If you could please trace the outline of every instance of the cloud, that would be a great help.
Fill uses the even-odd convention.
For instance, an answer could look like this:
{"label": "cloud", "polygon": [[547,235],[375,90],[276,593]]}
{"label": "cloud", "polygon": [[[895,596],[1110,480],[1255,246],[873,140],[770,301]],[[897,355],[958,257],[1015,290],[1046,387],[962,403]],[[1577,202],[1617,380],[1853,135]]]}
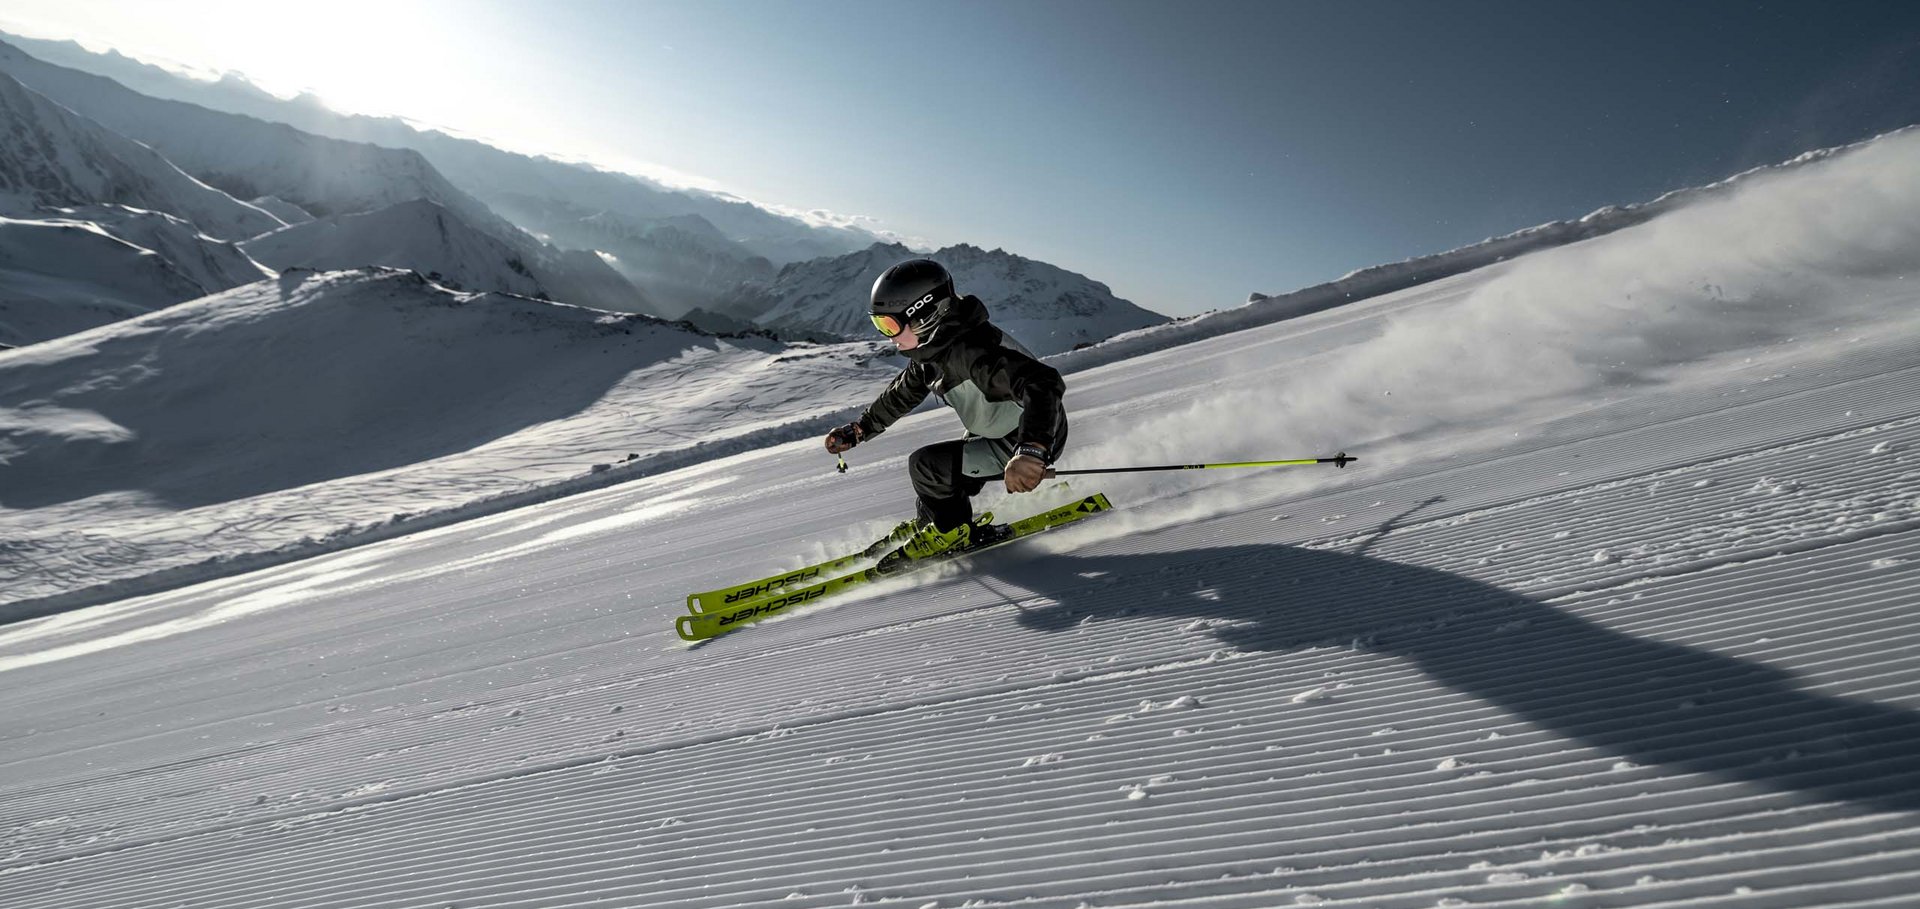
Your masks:
{"label": "cloud", "polygon": [[665,188],[705,193],[721,199],[752,205],[766,211],[818,228],[848,230],[866,234],[883,241],[899,243],[917,249],[934,249],[940,245],[926,238],[902,233],[884,227],[881,219],[870,215],[841,213],[821,207],[804,208],[756,199],[735,192],[719,180],[687,173],[641,159],[600,155],[589,157],[560,157],[549,155],[557,160],[623,173],[643,179]]}
{"label": "cloud", "polygon": [[859,214],[844,214],[821,208],[801,209],[774,203],[761,202],[743,199],[764,209],[802,222],[815,227],[858,231],[888,242],[896,242],[917,249],[934,249],[939,245],[925,238],[900,233],[884,227],[881,218]]}

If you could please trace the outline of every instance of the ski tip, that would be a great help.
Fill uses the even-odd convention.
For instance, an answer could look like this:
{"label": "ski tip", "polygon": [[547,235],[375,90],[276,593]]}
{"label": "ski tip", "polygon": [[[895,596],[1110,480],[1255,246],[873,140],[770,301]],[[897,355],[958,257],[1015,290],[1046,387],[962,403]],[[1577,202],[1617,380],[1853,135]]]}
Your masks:
{"label": "ski tip", "polygon": [[675,628],[677,635],[682,639],[693,643],[705,639],[694,632],[694,621],[694,616],[676,616]]}
{"label": "ski tip", "polygon": [[686,599],[686,603],[687,609],[690,614],[699,614],[703,611],[701,601],[698,594],[689,594]]}

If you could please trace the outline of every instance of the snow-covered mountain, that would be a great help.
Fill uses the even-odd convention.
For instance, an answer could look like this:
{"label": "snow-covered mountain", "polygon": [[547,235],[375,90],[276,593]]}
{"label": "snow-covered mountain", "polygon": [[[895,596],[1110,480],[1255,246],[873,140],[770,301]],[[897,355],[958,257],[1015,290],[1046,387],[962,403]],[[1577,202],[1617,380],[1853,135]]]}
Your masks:
{"label": "snow-covered mountain", "polygon": [[[357,214],[423,198],[452,211],[472,226],[513,246],[522,260],[546,262],[546,270],[579,272],[546,283],[593,290],[560,299],[610,309],[676,317],[698,308],[713,325],[775,312],[758,324],[797,337],[866,337],[863,315],[849,302],[866,291],[842,296],[835,276],[865,267],[873,237],[860,231],[812,226],[716,194],[666,189],[623,174],[501,151],[481,143],[416,129],[398,120],[338,115],[311,101],[281,101],[233,78],[205,84],[115,55],[95,55],[68,43],[23,41],[38,52],[112,75],[113,79],[47,63],[0,42],[0,68],[162,152],[191,172],[269,207],[285,204],[289,224],[310,215]],[[989,302],[996,304],[999,320],[1037,350],[1060,351],[1163,320],[1114,296],[1104,285],[1036,261],[962,245],[949,248]],[[513,224],[531,231],[569,252],[546,251]],[[113,80],[118,78],[159,97],[140,95]],[[774,274],[775,264],[795,266],[792,272]],[[201,104],[246,114],[221,114]]]}
{"label": "snow-covered mountain", "polygon": [[194,226],[171,215],[120,206],[100,205],[48,210],[41,219],[0,219],[0,345],[17,347],[84,330],[255,281],[272,275],[232,243],[201,235]]}
{"label": "snow-covered mountain", "polygon": [[19,347],[268,278],[274,273],[246,255],[236,243],[205,236],[195,225],[169,214],[110,204],[47,209],[41,218],[5,221],[6,244],[0,250],[0,330],[0,343]]}
{"label": "snow-covered mountain", "polygon": [[141,95],[109,79],[47,64],[0,42],[0,69],[34,90],[120,134],[151,147],[184,170],[242,199],[272,194],[317,216],[368,211],[415,199],[429,199],[459,212],[484,229],[503,231],[503,222],[475,199],[451,185],[418,153],[314,136],[280,124]]}
{"label": "snow-covered mountain", "polygon": [[650,311],[645,296],[595,255],[548,247],[446,180],[417,152],[314,136],[288,126],[138,94],[109,79],[44,63],[6,43],[0,43],[0,71],[120,134],[147,145],[199,179],[244,198],[273,196],[316,216],[362,213],[424,198],[458,214],[464,222],[514,248],[520,259],[544,267],[548,284],[568,289],[555,295],[567,302],[619,311]]}
{"label": "snow-covered mountain", "polygon": [[270,195],[253,198],[249,203],[271,213],[288,224],[297,224],[315,220],[310,212],[282,199]]}
{"label": "snow-covered mountain", "polygon": [[[979,296],[988,306],[993,321],[1042,356],[1093,343],[1120,333],[1166,322],[1167,318],[1115,297],[1106,285],[1075,273],[999,250],[988,251],[962,244],[930,254],[953,274],[958,292]],[[799,336],[820,336],[863,339],[874,335],[868,317],[868,300],[872,284],[887,267],[919,254],[900,244],[876,244],[860,252],[785,266],[767,289],[743,288],[736,298],[749,301],[745,306],[720,310],[725,316],[748,317],[772,331]]]}
{"label": "snow-covered mountain", "polygon": [[329,271],[374,265],[413,270],[452,290],[486,290],[553,299],[539,275],[504,243],[465,224],[457,214],[423,198],[366,213],[326,217],[287,227],[248,241],[242,245],[249,255],[276,269],[303,268]]}
{"label": "snow-covered mountain", "polygon": [[267,274],[231,241],[282,226],[280,218],[193,179],[157,153],[55,103],[0,72],[0,217],[5,217],[6,246],[0,252],[0,344],[18,347],[257,280]]}
{"label": "snow-covered mountain", "polygon": [[108,77],[140,93],[286,124],[316,135],[421,152],[448,180],[530,231],[561,239],[581,212],[607,212],[626,224],[695,216],[722,230],[732,258],[764,257],[777,264],[845,253],[871,244],[876,237],[856,229],[808,224],[746,203],[707,192],[675,190],[637,178],[584,165],[507,152],[476,141],[416,128],[402,120],[337,114],[308,96],[284,101],[233,75],[209,82],[193,79],[113,53],[95,54],[72,42],[10,37],[6,39],[47,62]]}
{"label": "snow-covered mountain", "polygon": [[97,226],[83,221],[0,219],[0,345],[18,347],[143,314],[168,305],[203,295],[206,290],[158,255],[118,239]]}
{"label": "snow-covered mountain", "polygon": [[768,281],[776,274],[773,264],[763,257],[742,255],[744,251],[703,218],[690,214],[641,223],[604,210],[569,221],[556,219],[549,222],[555,242],[567,247],[592,249],[603,253],[609,265],[638,286],[646,287],[648,295],[666,315],[677,317],[692,309],[715,306],[743,283]]}
{"label": "snow-covered mountain", "polygon": [[194,222],[202,231],[221,239],[237,240],[284,225],[279,218],[198,181],[149,148],[132,141],[54,102],[0,71],[0,203],[0,215],[34,218],[46,208],[109,203],[168,212]]}
{"label": "snow-covered mountain", "polygon": [[[0,626],[0,877],[9,909],[421,906],[1132,909],[1905,908],[1920,882],[1920,288],[1920,137],[1894,137],[1667,212],[1649,223],[1349,304],[1199,340],[1156,328],[1162,347],[1069,375],[1070,468],[1355,452],[1354,466],[1073,477],[1073,492],[1105,491],[1117,512],[937,571],[878,581],[689,649],[671,635],[688,593],[794,568],[870,541],[912,508],[905,463],[915,447],[955,437],[951,415],[912,415],[832,468],[817,439],[833,412],[737,446],[742,420],[793,414],[792,372],[810,367],[809,400],[879,379],[856,344],[752,356],[722,343],[654,361],[591,312],[555,331],[525,299],[496,308],[404,276],[302,276],[232,292],[229,319],[260,318],[257,333],[186,306],[0,357],[0,424],[93,458],[148,431],[167,442],[157,475],[187,497],[310,476],[344,447],[300,429],[284,398],[364,447],[340,456],[378,466],[380,444],[361,424],[436,437],[513,421],[481,410],[466,386],[513,396],[512,375],[537,360],[544,392],[512,399],[523,444],[231,502],[221,511],[149,512],[138,462],[57,476],[72,501],[0,515],[0,591],[48,591],[129,575],[162,544],[232,557],[75,610]],[[688,460],[595,474],[607,487],[397,538],[361,527],[312,548],[360,547],[245,574],[244,546],[327,509],[399,512],[478,477],[549,476],[562,439],[597,453],[627,441],[676,445]],[[403,339],[311,350],[269,314],[320,282],[355,287],[290,322],[331,341],[326,313]],[[435,353],[447,335],[484,344],[505,377],[392,363]],[[636,357],[653,363],[586,411],[554,417],[572,395]],[[168,388],[172,377],[248,416],[230,433],[181,425],[166,412],[232,419]],[[979,499],[1009,517],[1064,493]],[[337,382],[364,403],[324,398]]]}
{"label": "snow-covered mountain", "polygon": [[246,254],[241,243],[215,239],[200,232],[197,224],[165,212],[144,210],[122,205],[104,204],[51,209],[47,217],[86,222],[99,227],[114,237],[159,255],[202,288],[202,295],[227,290],[272,276],[272,271]]}

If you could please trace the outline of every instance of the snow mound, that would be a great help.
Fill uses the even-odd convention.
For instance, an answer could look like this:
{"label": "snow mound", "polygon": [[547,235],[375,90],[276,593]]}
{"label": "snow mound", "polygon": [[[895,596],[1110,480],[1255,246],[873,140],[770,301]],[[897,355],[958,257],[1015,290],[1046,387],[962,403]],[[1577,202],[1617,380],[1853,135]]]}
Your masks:
{"label": "snow mound", "polygon": [[246,255],[240,244],[206,235],[193,223],[165,212],[143,210],[122,205],[105,204],[56,209],[48,213],[62,218],[89,222],[98,225],[113,236],[159,255],[203,288],[203,294],[223,291],[274,276],[274,272]]}
{"label": "snow mound", "polygon": [[75,437],[35,423],[11,428],[0,438],[13,449],[7,507],[34,508],[127,488],[185,507],[244,498],[270,491],[432,460],[586,408],[629,371],[716,340],[651,320],[501,295],[453,294],[408,271],[376,270],[324,273],[296,269],[279,278],[177,306],[120,326],[53,342],[0,360],[0,399],[29,414],[48,407],[92,413],[126,433],[110,442],[91,432]]}
{"label": "snow mound", "polygon": [[527,296],[549,296],[541,282],[516,251],[504,243],[471,227],[456,214],[431,200],[419,199],[366,213],[325,217],[284,228],[246,241],[243,249],[259,260],[277,269],[295,268],[333,270],[375,265],[416,271],[452,290],[496,291]]}
{"label": "snow mound", "polygon": [[0,218],[0,345],[22,346],[135,316],[206,293],[204,288],[161,256],[117,238],[92,223],[74,220],[17,220]]}

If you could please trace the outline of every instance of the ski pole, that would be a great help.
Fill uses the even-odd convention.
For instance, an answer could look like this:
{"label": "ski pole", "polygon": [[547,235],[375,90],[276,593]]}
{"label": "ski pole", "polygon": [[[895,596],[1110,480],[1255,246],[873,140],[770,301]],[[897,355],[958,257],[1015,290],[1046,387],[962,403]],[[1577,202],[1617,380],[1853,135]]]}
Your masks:
{"label": "ski pole", "polygon": [[1329,457],[1182,465],[1139,466],[1129,467],[1059,470],[1049,467],[1046,474],[1048,478],[1070,475],[1160,471],[1269,467],[1307,465],[1331,463],[1342,470],[1348,464],[1359,459],[1342,452],[1335,456]]}

